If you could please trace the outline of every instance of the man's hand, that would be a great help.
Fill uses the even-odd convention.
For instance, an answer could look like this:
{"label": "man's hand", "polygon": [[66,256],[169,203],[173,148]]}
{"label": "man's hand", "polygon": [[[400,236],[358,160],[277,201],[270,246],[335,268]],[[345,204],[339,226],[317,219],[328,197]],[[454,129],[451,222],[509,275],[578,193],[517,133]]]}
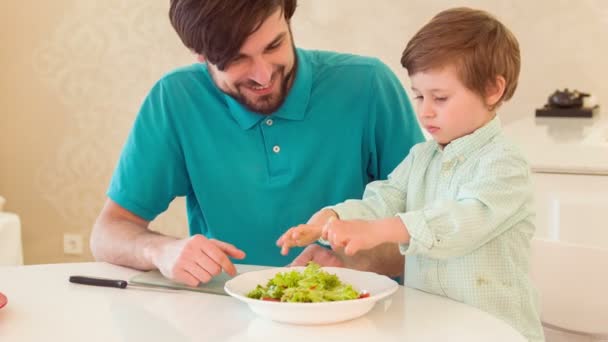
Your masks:
{"label": "man's hand", "polygon": [[322,266],[343,267],[345,266],[344,263],[339,256],[332,251],[319,245],[313,244],[305,248],[299,256],[294,259],[290,266],[305,266],[311,261],[316,263]]}
{"label": "man's hand", "polygon": [[197,286],[201,283],[209,282],[213,277],[219,275],[223,270],[227,273],[232,276],[236,275],[236,269],[229,257],[240,259],[245,258],[245,253],[232,245],[215,239],[208,239],[202,235],[195,235],[189,238],[175,241],[165,244],[154,258],[153,261],[156,266],[165,277],[192,286]]}

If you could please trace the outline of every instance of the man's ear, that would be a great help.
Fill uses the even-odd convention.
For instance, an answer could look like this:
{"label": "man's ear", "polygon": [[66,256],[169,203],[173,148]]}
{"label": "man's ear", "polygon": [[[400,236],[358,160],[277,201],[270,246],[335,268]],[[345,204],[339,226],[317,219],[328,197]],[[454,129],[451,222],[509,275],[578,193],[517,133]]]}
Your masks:
{"label": "man's ear", "polygon": [[486,105],[490,107],[494,107],[500,100],[504,94],[506,85],[506,81],[504,77],[499,75],[495,78],[494,82],[489,84],[486,88]]}
{"label": "man's ear", "polygon": [[203,55],[197,54],[197,61],[201,63],[206,63],[206,59]]}

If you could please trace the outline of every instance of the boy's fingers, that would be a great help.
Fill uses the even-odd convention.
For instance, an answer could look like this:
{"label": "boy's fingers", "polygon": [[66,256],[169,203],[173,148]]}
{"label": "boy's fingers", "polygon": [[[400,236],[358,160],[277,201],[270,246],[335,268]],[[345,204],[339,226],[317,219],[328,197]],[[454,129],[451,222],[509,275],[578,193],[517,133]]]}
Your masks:
{"label": "boy's fingers", "polygon": [[321,232],[321,238],[324,240],[329,240],[328,235],[329,230],[327,225],[324,225]]}
{"label": "boy's fingers", "polygon": [[276,243],[278,247],[284,245],[287,239],[291,238],[292,233],[294,229],[293,227],[289,229],[284,233],[284,234],[280,236]]}
{"label": "boy's fingers", "polygon": [[329,241],[330,237],[330,232],[332,227],[337,220],[334,216],[333,216],[328,219],[328,221],[323,225],[322,230],[322,238]]}
{"label": "boy's fingers", "polygon": [[348,244],[349,240],[349,239],[343,236],[343,234],[338,234],[340,233],[335,231],[331,230],[328,232],[328,236],[330,243],[331,241],[332,246],[339,247],[344,247]]}
{"label": "boy's fingers", "polygon": [[301,225],[296,228],[292,234],[292,241],[293,241],[295,245],[301,246],[304,244],[308,244],[311,235],[311,228],[306,225]]}

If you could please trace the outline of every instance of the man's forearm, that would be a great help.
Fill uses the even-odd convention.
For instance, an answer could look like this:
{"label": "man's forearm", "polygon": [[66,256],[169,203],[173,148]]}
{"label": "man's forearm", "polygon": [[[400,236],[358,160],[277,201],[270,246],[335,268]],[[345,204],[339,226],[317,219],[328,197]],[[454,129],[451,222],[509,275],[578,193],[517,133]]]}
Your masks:
{"label": "man's forearm", "polygon": [[393,243],[385,243],[372,249],[358,252],[356,255],[348,257],[341,253],[339,253],[346,267],[366,271],[370,271],[386,275],[392,277],[402,276],[404,272],[404,266],[405,260],[404,256],[400,253],[398,245]]}
{"label": "man's forearm", "polygon": [[107,220],[98,220],[95,225],[92,232],[90,242],[92,254],[96,260],[143,270],[148,270],[156,268],[154,264],[154,256],[158,254],[159,250],[168,242],[174,241],[175,239],[157,233],[128,221],[105,219]]}

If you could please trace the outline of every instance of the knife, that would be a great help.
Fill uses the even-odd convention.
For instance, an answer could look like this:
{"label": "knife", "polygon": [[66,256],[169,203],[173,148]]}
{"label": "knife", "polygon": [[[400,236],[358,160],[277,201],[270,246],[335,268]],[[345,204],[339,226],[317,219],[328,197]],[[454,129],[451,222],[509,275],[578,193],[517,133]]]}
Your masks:
{"label": "knife", "polygon": [[123,289],[130,288],[146,290],[159,290],[165,292],[176,292],[179,290],[170,289],[159,286],[149,285],[135,285],[125,280],[117,279],[113,279],[97,277],[92,277],[86,276],[74,275],[69,277],[69,282],[77,284],[117,288]]}

